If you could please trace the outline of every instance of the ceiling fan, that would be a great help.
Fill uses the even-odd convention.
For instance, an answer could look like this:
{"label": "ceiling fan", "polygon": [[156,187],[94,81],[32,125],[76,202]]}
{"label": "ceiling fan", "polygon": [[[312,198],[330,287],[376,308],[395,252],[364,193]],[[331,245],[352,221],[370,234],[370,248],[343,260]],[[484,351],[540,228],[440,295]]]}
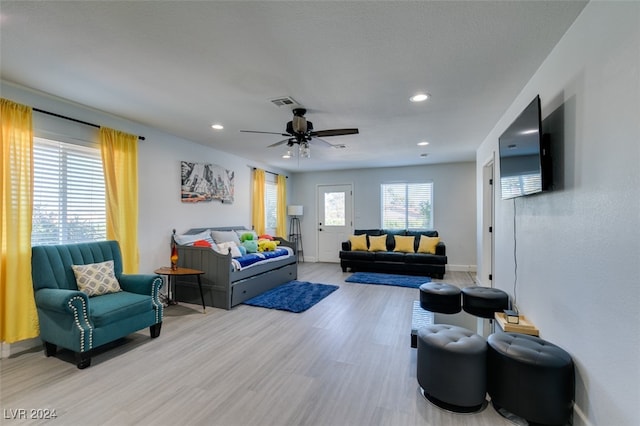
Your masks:
{"label": "ceiling fan", "polygon": [[286,143],[290,147],[297,143],[300,147],[300,156],[307,159],[310,155],[310,150],[309,143],[312,141],[319,141],[329,146],[344,148],[344,145],[333,145],[320,138],[325,137],[358,134],[359,130],[356,128],[323,130],[314,131],[312,122],[306,120],[305,115],[307,111],[305,108],[293,108],[293,119],[286,124],[286,129],[284,133],[260,131],[240,130],[240,132],[270,134],[274,134],[287,137],[286,138],[267,147],[275,147]]}

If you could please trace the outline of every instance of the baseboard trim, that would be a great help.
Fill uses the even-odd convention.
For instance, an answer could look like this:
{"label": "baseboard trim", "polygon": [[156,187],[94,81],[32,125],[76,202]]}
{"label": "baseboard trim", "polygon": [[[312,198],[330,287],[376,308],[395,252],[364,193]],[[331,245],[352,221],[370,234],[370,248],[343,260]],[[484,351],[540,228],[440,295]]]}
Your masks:
{"label": "baseboard trim", "polygon": [[24,352],[31,351],[39,346],[41,342],[40,338],[32,338],[9,344],[4,342],[0,343],[0,357],[3,359],[9,358],[15,356]]}
{"label": "baseboard trim", "polygon": [[573,410],[574,408],[574,413],[572,425],[575,426],[595,426],[588,420],[587,416],[577,403],[574,403]]}
{"label": "baseboard trim", "polygon": [[447,264],[446,269],[448,271],[470,272],[474,273],[477,272],[477,265],[461,265]]}

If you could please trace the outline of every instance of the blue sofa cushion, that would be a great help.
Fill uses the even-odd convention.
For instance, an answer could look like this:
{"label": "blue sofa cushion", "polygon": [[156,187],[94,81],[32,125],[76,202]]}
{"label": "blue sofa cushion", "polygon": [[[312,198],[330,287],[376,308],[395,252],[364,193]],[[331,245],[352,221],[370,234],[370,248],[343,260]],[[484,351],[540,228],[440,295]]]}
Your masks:
{"label": "blue sofa cushion", "polygon": [[152,298],[147,295],[143,295],[122,291],[122,292],[107,294],[90,298],[89,309],[89,315],[93,323],[96,328],[102,327],[108,324],[132,317],[138,314],[148,312],[153,310]]}

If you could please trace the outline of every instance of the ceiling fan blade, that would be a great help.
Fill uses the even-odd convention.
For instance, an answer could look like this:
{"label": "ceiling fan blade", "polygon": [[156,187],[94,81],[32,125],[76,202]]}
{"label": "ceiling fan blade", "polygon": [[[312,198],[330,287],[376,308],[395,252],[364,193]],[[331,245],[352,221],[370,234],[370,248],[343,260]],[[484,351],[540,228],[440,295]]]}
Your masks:
{"label": "ceiling fan blade", "polygon": [[313,137],[312,140],[313,141],[315,142],[316,141],[322,142],[323,144],[330,147],[334,147],[334,145],[326,141],[325,140],[318,137]]}
{"label": "ceiling fan blade", "polygon": [[269,148],[272,147],[278,146],[290,141],[289,137],[288,139],[284,139],[280,141],[275,143],[268,146]]}
{"label": "ceiling fan blade", "polygon": [[283,136],[291,136],[290,134],[284,133],[274,132],[258,131],[244,130],[240,130],[240,132],[254,133],[265,134],[273,134]]}
{"label": "ceiling fan blade", "polygon": [[323,130],[315,131],[311,132],[311,136],[325,137],[346,135],[357,134],[360,132],[357,128],[350,128],[348,129],[337,129]]}

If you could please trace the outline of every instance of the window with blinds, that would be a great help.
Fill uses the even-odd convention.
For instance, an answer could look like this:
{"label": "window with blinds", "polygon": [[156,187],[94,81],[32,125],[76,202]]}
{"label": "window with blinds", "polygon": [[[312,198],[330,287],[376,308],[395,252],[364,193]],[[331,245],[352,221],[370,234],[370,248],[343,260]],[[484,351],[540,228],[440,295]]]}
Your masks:
{"label": "window with blinds", "polygon": [[274,236],[277,224],[277,183],[274,176],[269,175],[266,179],[265,186],[264,204],[265,206],[265,232]]}
{"label": "window with blinds", "polygon": [[381,205],[382,229],[433,229],[433,182],[428,183],[403,183],[381,184]]}
{"label": "window with blinds", "polygon": [[34,189],[33,212],[32,245],[47,245],[106,240],[106,217],[105,188],[101,156],[99,148],[73,144],[36,137],[34,141]]}

